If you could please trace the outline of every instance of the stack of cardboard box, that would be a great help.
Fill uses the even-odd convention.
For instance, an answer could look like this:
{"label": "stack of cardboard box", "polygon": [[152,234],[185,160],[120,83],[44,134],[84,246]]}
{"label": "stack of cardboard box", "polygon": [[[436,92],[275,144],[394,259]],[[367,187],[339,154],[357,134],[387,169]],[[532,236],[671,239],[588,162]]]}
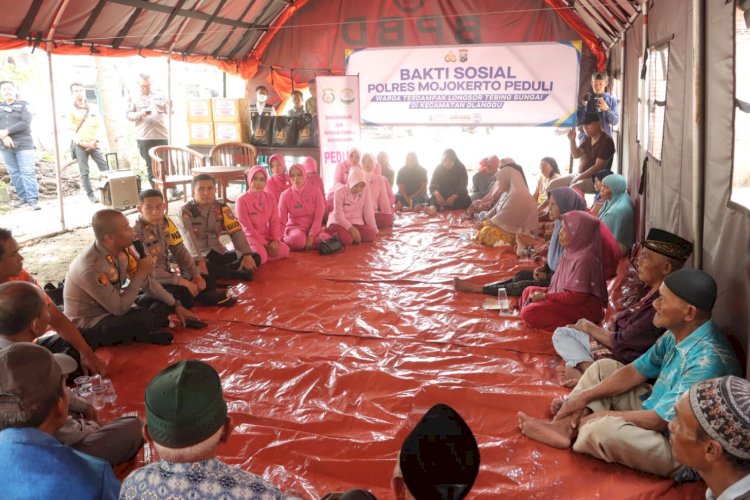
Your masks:
{"label": "stack of cardboard box", "polygon": [[196,145],[211,145],[229,142],[248,142],[249,138],[248,133],[247,99],[216,98],[214,99],[194,99],[188,100],[188,119],[189,143]]}

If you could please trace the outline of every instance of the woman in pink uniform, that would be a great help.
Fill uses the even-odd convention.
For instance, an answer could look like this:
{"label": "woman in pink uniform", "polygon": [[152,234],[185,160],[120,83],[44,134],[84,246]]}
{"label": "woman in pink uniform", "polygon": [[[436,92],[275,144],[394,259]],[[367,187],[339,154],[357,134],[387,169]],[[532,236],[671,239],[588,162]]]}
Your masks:
{"label": "woman in pink uniform", "polygon": [[325,200],[325,193],[324,182],[321,176],[319,175],[317,162],[312,157],[308,156],[304,160],[302,164],[303,170],[305,174],[305,185],[317,188],[321,193],[322,198]]}
{"label": "woman in pink uniform", "polygon": [[326,207],[329,212],[333,210],[333,198],[336,191],[342,186],[346,186],[350,171],[352,167],[361,167],[361,154],[358,148],[352,148],[349,153],[347,160],[344,161],[337,165],[334,177],[334,184],[326,199]]}
{"label": "woman in pink uniform", "polygon": [[279,217],[281,225],[284,229],[283,242],[292,250],[306,250],[317,248],[320,241],[331,237],[322,230],[322,221],[324,209],[324,203],[323,196],[317,188],[307,183],[302,165],[296,164],[290,167],[289,171],[292,187],[282,194],[279,204]]}
{"label": "woman in pink uniform", "polygon": [[291,184],[287,172],[284,156],[280,154],[275,154],[270,157],[269,162],[269,166],[271,167],[272,177],[267,180],[265,191],[273,194],[276,202],[278,203],[280,196],[285,190],[289,188]]}
{"label": "woman in pink uniform", "polygon": [[250,180],[250,189],[239,197],[236,202],[236,212],[246,238],[253,252],[257,252],[260,256],[262,264],[268,261],[287,257],[289,253],[289,247],[284,243],[280,241],[282,227],[279,221],[277,202],[274,195],[264,190],[267,184],[267,174],[264,167],[257,165],[250,169],[248,176]]}
{"label": "woman in pink uniform", "polygon": [[350,169],[347,185],[342,186],[335,191],[333,209],[328,219],[329,234],[336,235],[344,245],[350,245],[356,243],[373,241],[378,232],[374,211],[369,189],[367,189],[365,173],[360,167]]}
{"label": "woman in pink uniform", "polygon": [[599,220],[589,213],[582,211],[571,211],[560,216],[562,223],[559,235],[559,244],[564,247],[557,269],[552,278],[549,288],[531,286],[525,289],[521,299],[521,317],[532,327],[552,331],[556,328],[574,323],[583,317],[597,324],[604,318],[604,308],[608,299],[604,270],[604,265],[601,230]]}
{"label": "woman in pink uniform", "polygon": [[367,184],[375,213],[375,220],[378,229],[389,228],[393,227],[394,220],[394,216],[391,203],[389,199],[386,186],[387,182],[386,178],[380,174],[378,166],[374,158],[371,154],[364,154],[362,158],[362,167],[365,173]]}

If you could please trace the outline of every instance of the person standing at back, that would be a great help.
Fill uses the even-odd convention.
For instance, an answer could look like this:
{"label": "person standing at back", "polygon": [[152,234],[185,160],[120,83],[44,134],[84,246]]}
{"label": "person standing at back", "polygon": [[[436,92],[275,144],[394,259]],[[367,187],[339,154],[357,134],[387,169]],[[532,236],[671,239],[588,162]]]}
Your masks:
{"label": "person standing at back", "polygon": [[19,198],[12,208],[19,208],[27,204],[34,210],[40,210],[38,203],[38,186],[35,171],[35,158],[33,141],[30,126],[32,118],[28,103],[17,99],[17,89],[14,83],[10,81],[0,81],[0,134],[0,150],[3,156],[3,160],[9,172],[13,186]]}
{"label": "person standing at back", "polygon": [[[602,127],[602,131],[611,137],[613,136],[613,127],[619,123],[619,101],[613,96],[606,91],[609,84],[609,78],[607,74],[602,72],[595,72],[591,78],[591,82],[592,92],[585,94],[577,109],[577,123],[582,123],[584,116],[588,113],[598,113]],[[582,130],[578,136],[579,145],[585,138]]]}
{"label": "person standing at back", "polygon": [[316,96],[316,81],[314,77],[308,81],[308,88],[311,95],[312,96],[305,101],[305,111],[313,115],[317,115]]}
{"label": "person standing at back", "polygon": [[102,121],[96,110],[90,107],[86,99],[85,87],[79,83],[74,83],[69,87],[74,98],[72,107],[68,114],[68,128],[71,133],[72,141],[72,148],[75,152],[75,158],[78,163],[83,188],[90,202],[98,204],[98,198],[94,195],[89,176],[89,156],[93,159],[100,171],[107,171],[108,167],[103,153],[99,146],[101,133],[103,129]]}
{"label": "person standing at back", "polygon": [[268,96],[268,89],[264,86],[258,86],[256,89],[256,103],[249,105],[250,113],[256,113],[262,116],[276,116],[276,112],[275,108],[271,105],[267,104]]}
{"label": "person standing at back", "polygon": [[[169,137],[165,118],[171,112],[172,104],[160,91],[152,91],[150,75],[141,72],[138,79],[139,94],[129,100],[127,111],[127,119],[135,123],[137,144],[141,156],[146,163],[149,183],[153,186],[153,177],[152,164],[149,154],[150,148],[157,146],[167,145]],[[177,191],[173,195],[178,196]]]}

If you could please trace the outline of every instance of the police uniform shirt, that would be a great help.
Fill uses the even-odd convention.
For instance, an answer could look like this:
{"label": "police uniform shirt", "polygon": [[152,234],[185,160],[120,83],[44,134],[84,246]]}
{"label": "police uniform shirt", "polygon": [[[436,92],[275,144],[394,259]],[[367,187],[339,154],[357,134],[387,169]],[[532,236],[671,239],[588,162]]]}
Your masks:
{"label": "police uniform shirt", "polygon": [[[189,251],[185,246],[181,233],[169,217],[165,216],[162,223],[156,224],[151,224],[140,218],[134,223],[134,237],[142,241],[147,254],[155,259],[155,266],[151,276],[162,284],[178,285],[181,278],[191,279],[199,274],[197,267]],[[167,255],[171,252],[180,269],[182,276],[171,272]]]}
{"label": "police uniform shirt", "polygon": [[238,220],[229,206],[218,201],[214,201],[211,205],[202,208],[192,200],[181,208],[183,232],[186,236],[186,242],[194,257],[202,259],[212,250],[222,255],[226,253],[227,249],[218,238],[225,232],[228,234],[238,255],[242,256],[252,253]]}
{"label": "police uniform shirt", "polygon": [[[28,103],[20,100],[15,100],[9,104],[4,101],[0,101],[0,130],[8,130],[8,134],[15,143],[14,151],[27,150],[34,148],[30,125],[32,118]],[[6,149],[2,141],[0,141],[0,150]]]}
{"label": "police uniform shirt", "polygon": [[[116,257],[111,256],[95,241],[74,259],[70,266],[65,280],[64,295],[64,313],[78,328],[91,328],[108,315],[122,316],[132,307],[137,296],[142,289],[156,299],[170,306],[175,305],[175,299],[154,279],[133,274],[129,276],[129,264],[131,273],[135,272],[135,259],[124,251]],[[128,287],[124,285],[129,281]]]}
{"label": "police uniform shirt", "polygon": [[[165,120],[167,112],[167,100],[163,94],[153,90],[149,95],[139,95],[130,99],[127,112],[128,119],[135,122],[136,136],[137,140],[151,140],[168,139],[168,133]],[[144,111],[150,112],[148,115],[140,116]]]}

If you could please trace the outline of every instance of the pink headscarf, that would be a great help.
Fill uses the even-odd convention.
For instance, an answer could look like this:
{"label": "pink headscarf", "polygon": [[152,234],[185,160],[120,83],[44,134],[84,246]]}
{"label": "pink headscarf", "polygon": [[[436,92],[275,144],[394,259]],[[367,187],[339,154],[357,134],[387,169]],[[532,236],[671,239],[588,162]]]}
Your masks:
{"label": "pink headscarf", "polygon": [[[271,166],[274,160],[278,160],[283,169],[283,174],[273,174],[272,177],[274,179],[273,184],[275,190],[282,191],[290,186],[290,181],[287,174],[287,167],[285,161],[284,156],[280,154],[273,154],[269,159],[269,167]],[[272,174],[274,169],[271,169]]]}
{"label": "pink headscarf", "polygon": [[309,156],[304,159],[302,164],[303,170],[305,174],[313,173],[317,173],[317,163],[314,158]]}
{"label": "pink headscarf", "polygon": [[367,179],[364,171],[358,166],[354,166],[350,171],[348,177],[347,185],[350,190],[359,183],[363,183],[367,184]]}
{"label": "pink headscarf", "polygon": [[616,276],[619,262],[621,257],[619,245],[617,241],[606,224],[600,220],[600,227],[602,239],[602,247],[603,259],[604,275],[605,279],[610,279]]}
{"label": "pink headscarf", "polygon": [[568,245],[563,252],[557,270],[553,275],[549,289],[549,293],[557,293],[568,291],[587,293],[599,297],[604,304],[608,298],[603,266],[602,239],[599,219],[588,212],[578,211],[571,211],[561,215],[561,220],[569,234],[570,240]]}
{"label": "pink headscarf", "polygon": [[[381,167],[372,154],[366,152],[361,158],[360,163],[361,167],[364,172],[368,183],[379,177],[376,176],[381,176]],[[364,166],[365,160],[370,161],[373,165],[373,169],[370,173],[364,170]]]}
{"label": "pink headscarf", "polygon": [[349,161],[350,156],[351,157],[352,153],[356,152],[358,153],[360,157],[360,161],[359,166],[361,166],[362,156],[361,152],[359,148],[353,147],[355,148],[350,149],[346,159],[344,162],[347,168],[352,168],[350,167],[354,165]]}
{"label": "pink headscarf", "polygon": [[247,175],[248,185],[248,190],[243,194],[249,202],[252,207],[257,210],[262,210],[265,204],[265,190],[258,192],[253,190],[250,184],[255,174],[259,172],[263,174],[264,178],[268,181],[268,175],[265,167],[259,165],[255,165],[249,170]]}
{"label": "pink headscarf", "polygon": [[314,158],[307,156],[303,162],[303,168],[306,175],[306,184],[318,188],[325,201],[325,190],[323,181],[317,170],[317,163]]}
{"label": "pink headscarf", "polygon": [[[288,172],[287,171],[286,163],[285,162],[284,155],[280,154],[274,154],[270,158],[269,157],[268,164],[270,168],[274,160],[278,160],[283,169],[284,173]],[[271,171],[273,172],[272,168]]]}
{"label": "pink headscarf", "polygon": [[276,154],[269,157],[269,167],[273,162],[274,160],[278,160],[283,168],[283,172],[280,174],[273,174],[270,179],[267,180],[266,191],[274,195],[277,204],[282,193],[292,185],[287,174],[287,169],[283,155]]}
{"label": "pink headscarf", "polygon": [[296,192],[300,192],[304,191],[305,187],[305,173],[303,165],[294,163],[291,167],[290,165],[288,172],[291,179],[291,174],[293,169],[298,169],[302,175],[303,180],[303,184],[301,188],[295,187],[294,183],[291,183],[291,189]]}

